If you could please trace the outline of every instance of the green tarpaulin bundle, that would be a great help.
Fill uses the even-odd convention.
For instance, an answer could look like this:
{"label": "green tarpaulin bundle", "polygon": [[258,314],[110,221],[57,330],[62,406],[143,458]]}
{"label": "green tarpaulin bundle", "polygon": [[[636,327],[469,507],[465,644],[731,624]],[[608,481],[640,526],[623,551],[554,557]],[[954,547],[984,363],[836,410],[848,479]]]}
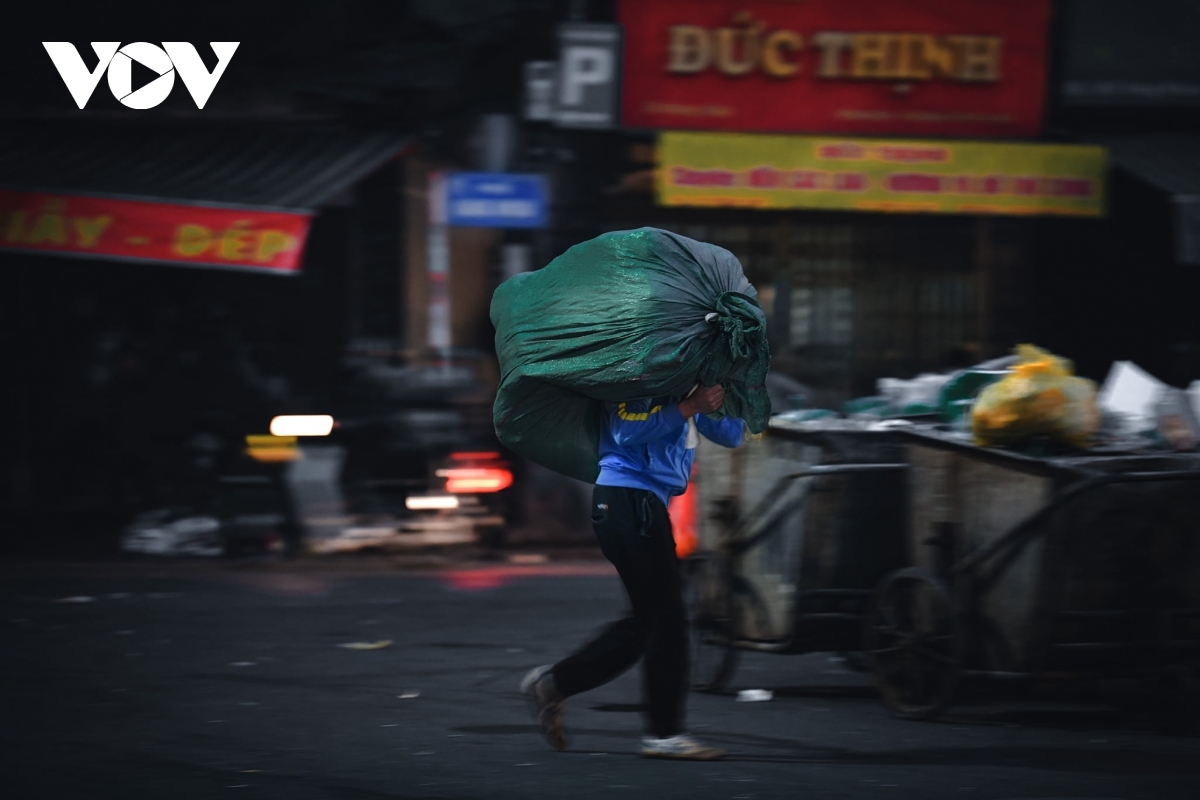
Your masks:
{"label": "green tarpaulin bundle", "polygon": [[586,482],[594,482],[598,474],[598,444],[604,403],[687,395],[696,384],[725,386],[723,414],[743,419],[752,433],[762,432],[771,412],[764,382],[770,361],[764,314],[738,260],[725,249],[657,228],[608,233],[571,248],[541,270],[515,276],[497,288],[490,307],[502,377],[493,412],[497,436],[506,447],[548,468]]}

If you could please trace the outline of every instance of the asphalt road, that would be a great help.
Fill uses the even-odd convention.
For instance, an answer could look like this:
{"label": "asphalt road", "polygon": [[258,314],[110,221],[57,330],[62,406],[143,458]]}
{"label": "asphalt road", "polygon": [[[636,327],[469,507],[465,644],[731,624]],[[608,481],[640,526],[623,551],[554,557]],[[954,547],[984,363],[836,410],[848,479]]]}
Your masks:
{"label": "asphalt road", "polygon": [[[217,564],[0,565],[1,642],[0,797],[37,798],[417,798],[964,798],[1200,798],[1200,739],[1162,737],[1149,720],[1098,704],[1009,701],[957,708],[938,724],[889,719],[865,678],[831,655],[746,657],[734,680],[735,688],[771,688],[774,700],[740,703],[731,695],[692,695],[689,716],[694,733],[729,750],[727,761],[705,764],[647,761],[635,756],[641,724],[637,670],[604,688],[571,700],[568,718],[573,739],[569,752],[558,754],[544,744],[515,687],[525,669],[556,659],[621,608],[621,587],[604,563],[483,568],[436,573],[398,573],[391,567],[230,567]],[[381,649],[355,650],[340,645],[391,641]]]}

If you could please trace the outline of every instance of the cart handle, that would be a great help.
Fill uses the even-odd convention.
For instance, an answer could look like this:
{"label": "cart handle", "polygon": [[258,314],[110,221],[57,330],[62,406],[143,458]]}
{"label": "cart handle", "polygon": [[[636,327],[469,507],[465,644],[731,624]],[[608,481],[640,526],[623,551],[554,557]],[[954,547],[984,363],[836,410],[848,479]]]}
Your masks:
{"label": "cart handle", "polygon": [[754,520],[765,513],[781,495],[786,485],[795,479],[845,473],[908,470],[908,463],[870,463],[868,464],[838,464],[816,465],[800,471],[782,476],[777,481],[758,503],[750,514],[746,515],[736,529],[729,542],[735,549],[744,551],[752,547],[768,535],[777,521],[791,505],[787,503],[763,524],[760,533],[744,538],[754,524]]}
{"label": "cart handle", "polygon": [[1112,473],[1098,474],[1069,486],[1057,494],[1051,501],[1018,524],[1007,533],[984,547],[966,556],[951,568],[950,575],[957,575],[968,571],[1009,545],[1018,546],[1036,532],[1036,524],[1059,509],[1063,504],[1088,491],[1104,485],[1120,483],[1149,482],[1184,480],[1200,480],[1200,470],[1173,470],[1175,471]]}
{"label": "cart handle", "polygon": [[845,472],[858,472],[904,470],[909,468],[908,463],[868,463],[864,464],[835,464],[815,465],[805,470],[784,476],[781,481],[804,477]]}

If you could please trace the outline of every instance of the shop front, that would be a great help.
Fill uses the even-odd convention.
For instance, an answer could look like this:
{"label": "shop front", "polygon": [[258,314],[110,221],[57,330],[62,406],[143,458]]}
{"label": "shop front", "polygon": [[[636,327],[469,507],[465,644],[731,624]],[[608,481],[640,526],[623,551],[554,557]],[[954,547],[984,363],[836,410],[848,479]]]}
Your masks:
{"label": "shop front", "polygon": [[727,247],[741,259],[769,316],[774,369],[807,384],[810,404],[829,405],[874,392],[876,379],[961,366],[1001,354],[1038,331],[1033,297],[1037,249],[1049,225],[1097,219],[1105,213],[1106,156],[1104,148],[1032,143],[1042,130],[1048,66],[1050,6],[1045,0],[1022,0],[1004,5],[927,0],[906,3],[814,1],[810,2],[645,0],[620,4],[626,46],[622,83],[622,123],[654,150],[640,183],[626,175],[608,205],[608,228],[653,224]]}
{"label": "shop front", "polygon": [[237,452],[247,434],[265,433],[272,414],[327,413],[345,341],[370,332],[396,336],[400,328],[400,242],[395,237],[401,184],[396,159],[406,140],[394,134],[305,130],[273,131],[253,126],[226,128],[63,126],[31,124],[9,126],[0,137],[0,329],[5,345],[5,417],[13,423],[0,463],[0,502],[7,519],[2,547],[37,550],[69,536],[96,548],[111,546],[113,533],[139,511],[201,504],[221,452]]}
{"label": "shop front", "polygon": [[1095,218],[1104,213],[1105,152],[1097,147],[935,140],[904,140],[677,132],[659,135],[654,208],[615,203],[612,227],[624,227],[640,219],[727,247],[743,261],[770,319],[774,367],[814,388],[813,402],[829,404],[874,391],[875,379],[966,365],[1007,351],[1015,341],[1033,334],[1029,298],[1034,231],[1049,218]]}

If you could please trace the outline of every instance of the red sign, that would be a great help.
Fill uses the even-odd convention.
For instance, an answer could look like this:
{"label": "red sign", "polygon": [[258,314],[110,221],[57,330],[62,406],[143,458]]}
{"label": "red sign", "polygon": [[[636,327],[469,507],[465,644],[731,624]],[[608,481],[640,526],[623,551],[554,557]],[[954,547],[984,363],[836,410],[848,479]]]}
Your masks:
{"label": "red sign", "polygon": [[75,256],[93,256],[264,271],[279,274],[298,273],[312,215],[301,213],[238,209],[44,193],[0,190],[0,248]]}
{"label": "red sign", "polygon": [[632,127],[770,132],[1013,137],[1036,136],[1040,127],[1044,95],[1049,0],[635,0],[621,0],[620,18],[625,30],[623,124]]}

